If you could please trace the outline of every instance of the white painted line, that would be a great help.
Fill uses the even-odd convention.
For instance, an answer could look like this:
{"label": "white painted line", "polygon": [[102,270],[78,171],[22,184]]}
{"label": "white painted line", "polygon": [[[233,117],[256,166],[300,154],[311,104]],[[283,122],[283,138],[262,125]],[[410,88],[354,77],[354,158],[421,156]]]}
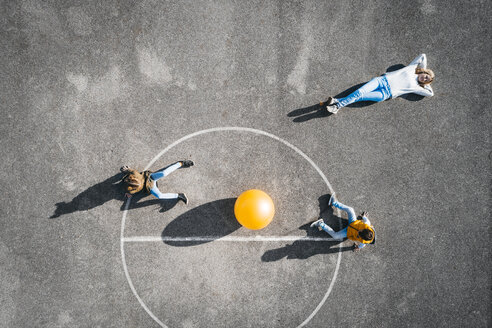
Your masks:
{"label": "white painted line", "polygon": [[149,164],[143,170],[148,170],[160,157],[172,148],[184,141],[197,136],[208,133],[215,132],[233,131],[254,133],[254,134],[267,136],[284,144],[293,150],[311,164],[312,167],[316,170],[327,186],[331,193],[333,193],[333,189],[331,185],[326,177],[319,167],[314,163],[314,161],[298,148],[285,140],[277,136],[270,133],[264,131],[251,128],[241,127],[220,127],[216,128],[212,128],[199,131],[193,133],[185,136],[171,144],[163,150],[151,160]]}
{"label": "white painted line", "polygon": [[126,263],[124,247],[124,231],[126,219],[129,207],[131,200],[131,195],[127,200],[123,214],[122,220],[120,240],[120,246],[123,265],[125,276],[129,284],[131,290],[134,295],[142,307],[151,317],[154,321],[164,328],[168,328],[164,323],[159,320],[146,305],[140,297],[136,290],[130,277]]}
{"label": "white painted line", "polygon": [[325,303],[333,288],[340,268],[341,258],[342,251],[341,253],[342,244],[340,244],[339,251],[339,255],[337,261],[335,270],[334,274],[327,291],[324,296],[320,303],[317,306],[313,312],[296,328],[300,328],[306,326],[309,322],[317,313]]}
{"label": "white painted line", "polygon": [[317,242],[344,241],[342,239],[338,239],[322,237],[311,237],[289,236],[217,236],[204,236],[188,237],[154,236],[135,236],[133,237],[124,237],[122,242],[210,242],[215,241],[220,242],[292,242],[290,241]]}
{"label": "white painted line", "polygon": [[[176,141],[167,147],[154,157],[144,169],[145,170],[149,169],[159,158],[172,148],[186,140],[206,133],[227,131],[250,132],[259,135],[264,135],[280,142],[286,145],[311,164],[311,165],[318,173],[332,194],[334,192],[333,188],[324,174],[318,166],[308,156],[295,146],[285,140],[270,133],[264,131],[251,128],[241,127],[217,127],[203,130],[187,135]],[[142,307],[151,317],[159,325],[164,328],[169,328],[160,320],[159,320],[145,304],[138,294],[134,286],[128,271],[124,249],[125,239],[128,238],[124,236],[127,214],[131,198],[130,196],[125,205],[125,209],[123,213],[122,219],[120,239],[121,256],[125,274],[132,292]],[[328,298],[336,281],[340,266],[342,251],[342,243],[340,243],[339,248],[338,257],[335,270],[331,281],[326,293],[321,301],[314,310],[297,328],[303,327],[308,324],[310,320],[314,317],[324,304]],[[340,217],[340,213],[339,209],[334,209],[335,213]],[[339,225],[341,225],[341,220],[339,220]]]}

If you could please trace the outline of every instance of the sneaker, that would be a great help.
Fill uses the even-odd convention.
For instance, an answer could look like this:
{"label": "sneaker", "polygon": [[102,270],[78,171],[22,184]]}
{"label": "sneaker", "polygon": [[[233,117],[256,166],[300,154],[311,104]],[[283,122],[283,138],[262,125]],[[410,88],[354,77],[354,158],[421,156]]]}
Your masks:
{"label": "sneaker", "polygon": [[331,113],[336,114],[339,110],[340,108],[335,104],[331,105],[328,105],[327,107],[327,111]]}
{"label": "sneaker", "polygon": [[319,227],[317,228],[321,231],[322,229],[320,225],[321,222],[322,224],[323,220],[324,219],[318,219],[318,220],[313,222],[310,226],[311,228],[315,227]]}
{"label": "sneaker", "polygon": [[336,103],[335,98],[334,98],[330,96],[327,100],[326,102],[322,102],[322,101],[318,104],[323,107],[326,103],[327,106],[332,105],[334,105]]}
{"label": "sneaker", "polygon": [[188,204],[188,200],[187,196],[183,193],[179,193],[178,195],[178,199],[182,201],[186,204]]}
{"label": "sneaker", "polygon": [[328,206],[332,206],[334,201],[336,201],[335,196],[335,191],[331,196],[328,202]]}
{"label": "sneaker", "polygon": [[125,173],[129,171],[130,169],[128,165],[125,165],[120,168],[120,172]]}
{"label": "sneaker", "polygon": [[367,211],[363,211],[361,215],[363,217],[369,218],[368,217],[368,212]]}
{"label": "sneaker", "polygon": [[184,168],[190,167],[194,165],[194,162],[190,160],[184,160],[182,161],[181,161],[183,169]]}

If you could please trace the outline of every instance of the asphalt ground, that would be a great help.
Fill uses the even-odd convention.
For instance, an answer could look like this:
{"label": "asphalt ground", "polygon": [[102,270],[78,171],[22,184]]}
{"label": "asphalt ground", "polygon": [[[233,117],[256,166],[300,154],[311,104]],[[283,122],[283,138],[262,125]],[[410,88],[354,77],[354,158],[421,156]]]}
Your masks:
{"label": "asphalt ground", "polygon": [[[491,179],[490,114],[490,2],[430,1],[412,2],[352,1],[283,1],[97,2],[7,1],[1,2],[0,162],[4,170],[1,176],[0,277],[0,321],[4,327],[285,327],[490,327],[490,183]],[[375,104],[360,103],[331,116],[319,110],[319,101],[348,92],[373,77],[406,64],[422,52],[427,54],[429,68],[435,70],[434,97],[424,99],[412,95]],[[176,171],[158,183],[163,192],[187,192],[190,204],[134,197],[127,203],[120,188],[118,170],[121,165],[158,170],[180,159],[193,159],[197,165]],[[358,213],[367,210],[378,234],[377,242],[358,253],[350,252],[351,242],[321,240],[330,236],[307,227],[320,216],[337,230],[348,224],[345,214],[326,208],[327,195],[333,191]],[[264,189],[273,199],[277,215],[266,229],[254,232],[238,226],[232,214],[235,197],[248,188]]]}

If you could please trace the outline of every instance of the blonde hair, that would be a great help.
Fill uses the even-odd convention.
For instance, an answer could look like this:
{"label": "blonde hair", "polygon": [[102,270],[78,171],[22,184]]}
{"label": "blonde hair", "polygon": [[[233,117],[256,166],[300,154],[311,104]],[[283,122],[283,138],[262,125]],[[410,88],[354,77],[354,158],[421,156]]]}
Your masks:
{"label": "blonde hair", "polygon": [[430,76],[431,80],[429,82],[425,82],[423,83],[419,82],[419,84],[423,85],[432,83],[435,77],[435,74],[431,69],[417,68],[415,72],[417,74],[426,74]]}

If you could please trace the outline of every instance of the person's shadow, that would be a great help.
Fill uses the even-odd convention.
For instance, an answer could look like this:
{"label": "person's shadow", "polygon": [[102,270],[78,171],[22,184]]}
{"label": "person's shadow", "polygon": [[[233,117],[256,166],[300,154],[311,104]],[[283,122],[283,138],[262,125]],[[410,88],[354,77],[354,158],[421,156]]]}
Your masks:
{"label": "person's shadow", "polygon": [[237,198],[227,198],[203,204],[184,213],[168,224],[161,233],[161,237],[164,243],[173,246],[181,247],[194,246],[209,242],[232,233],[241,227],[234,215],[234,205]]}
{"label": "person's shadow", "polygon": [[[327,117],[333,114],[326,110],[327,100],[318,104],[310,106],[303,108],[296,109],[287,114],[288,117],[294,117],[293,122],[299,123],[308,121],[312,119],[326,117]],[[341,98],[345,97],[349,95],[361,87],[369,81],[355,85],[345,90],[334,96],[336,98]],[[355,108],[360,108],[370,106],[376,103],[375,102],[367,101],[363,101],[359,102],[356,102],[349,105],[346,107]],[[413,101],[419,101],[425,97],[420,95],[414,94],[405,94],[400,97],[406,100]],[[397,64],[391,66],[386,69],[386,73],[398,70],[406,66],[402,64]]]}
{"label": "person's shadow", "polygon": [[[115,199],[122,200],[121,210],[125,210],[125,204],[127,200],[125,197],[125,192],[121,181],[124,176],[124,173],[117,173],[109,178],[88,188],[76,196],[69,202],[60,202],[55,204],[56,208],[50,219],[54,219],[66,214],[73,213],[79,211],[86,211],[102,205],[111,200]],[[153,199],[140,202],[140,200],[148,196],[140,193],[133,196],[128,209],[133,209],[151,205],[160,204],[161,207],[160,211],[163,212],[169,210],[177,204],[178,200],[165,200]],[[165,169],[163,168],[157,171]]]}
{"label": "person's shadow", "polygon": [[124,191],[121,185],[121,179],[125,176],[121,173],[117,173],[109,178],[92,186],[91,186],[76,196],[69,202],[60,202],[55,204],[56,208],[54,212],[50,217],[52,219],[60,217],[62,215],[73,213],[79,211],[86,211],[99,206],[113,199],[124,199]]}
{"label": "person's shadow", "polygon": [[[271,262],[280,260],[284,257],[288,259],[305,259],[318,254],[326,254],[337,253],[341,251],[346,251],[353,250],[353,246],[347,246],[341,247],[337,246],[343,241],[316,241],[298,240],[283,247],[266,251],[261,258],[263,262]],[[348,220],[335,216],[331,207],[327,205],[330,195],[326,194],[318,198],[320,210],[320,218],[323,218],[325,223],[332,227],[338,227],[342,229],[348,225]],[[310,228],[311,222],[298,227],[302,230],[306,231],[308,237],[318,237],[331,238],[326,232],[320,231],[316,228]],[[341,221],[343,226],[339,227],[340,221]]]}

